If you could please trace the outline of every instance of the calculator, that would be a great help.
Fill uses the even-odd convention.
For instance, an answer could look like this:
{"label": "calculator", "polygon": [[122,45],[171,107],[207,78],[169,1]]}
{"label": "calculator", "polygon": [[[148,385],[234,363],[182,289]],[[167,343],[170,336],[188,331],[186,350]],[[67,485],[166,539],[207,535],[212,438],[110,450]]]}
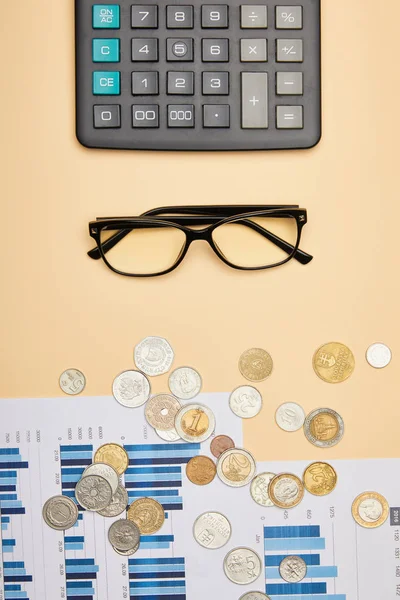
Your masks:
{"label": "calculator", "polygon": [[75,0],[76,46],[76,127],[78,140],[85,146],[92,148],[166,150],[254,150],[310,148],[318,143],[321,135],[321,35],[320,0],[293,0],[287,3],[277,0],[231,0],[227,3],[215,4],[201,3],[197,0],[134,1]]}

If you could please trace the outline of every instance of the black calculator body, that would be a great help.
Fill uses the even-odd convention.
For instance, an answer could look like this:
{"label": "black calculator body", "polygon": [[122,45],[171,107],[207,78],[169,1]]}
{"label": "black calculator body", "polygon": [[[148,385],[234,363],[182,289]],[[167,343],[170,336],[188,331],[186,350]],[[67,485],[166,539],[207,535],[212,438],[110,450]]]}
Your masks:
{"label": "black calculator body", "polygon": [[231,0],[226,4],[201,3],[196,0],[139,1],[125,0],[75,0],[76,40],[76,119],[77,137],[84,146],[95,148],[165,150],[254,150],[311,148],[319,141],[321,134],[321,92],[320,53],[321,41],[320,0],[294,0],[288,2],[276,0]]}

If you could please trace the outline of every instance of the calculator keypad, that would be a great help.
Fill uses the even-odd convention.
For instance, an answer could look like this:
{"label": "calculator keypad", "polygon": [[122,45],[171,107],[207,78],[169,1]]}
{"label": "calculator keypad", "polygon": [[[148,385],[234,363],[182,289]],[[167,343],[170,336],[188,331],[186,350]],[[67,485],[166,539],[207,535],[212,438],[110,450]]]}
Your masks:
{"label": "calculator keypad", "polygon": [[180,0],[138,5],[131,0],[117,0],[113,3],[89,0],[76,0],[77,78],[77,134],[80,141],[88,147],[147,149],[259,149],[306,148],[317,144],[320,135],[320,0],[292,0],[292,4],[283,4],[276,0],[261,0],[257,3],[234,0],[228,4],[204,4]]}

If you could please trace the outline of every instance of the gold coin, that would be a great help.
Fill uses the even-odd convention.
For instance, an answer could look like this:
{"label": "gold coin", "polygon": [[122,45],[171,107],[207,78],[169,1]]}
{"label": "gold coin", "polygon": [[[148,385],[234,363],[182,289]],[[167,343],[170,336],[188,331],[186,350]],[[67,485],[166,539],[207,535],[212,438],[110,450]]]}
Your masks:
{"label": "gold coin", "polygon": [[273,362],[269,353],[263,349],[257,348],[253,348],[246,351],[240,356],[239,363],[239,369],[242,375],[247,379],[251,381],[256,382],[264,380],[270,376],[273,368]]}
{"label": "gold coin", "polygon": [[353,373],[355,366],[355,360],[352,351],[346,346],[338,342],[332,342],[323,345],[316,351],[313,357],[313,368],[317,375],[324,381],[330,383],[337,383],[345,381]]}
{"label": "gold coin", "polygon": [[302,482],[296,475],[288,473],[284,473],[275,476],[270,482],[268,490],[269,496],[272,502],[277,506],[285,509],[297,506],[302,500],[304,496],[304,487]]}
{"label": "gold coin", "polygon": [[364,492],[358,496],[353,502],[352,507],[352,513],[353,517],[358,524],[365,528],[375,528],[380,526],[387,520],[389,513],[389,505],[386,499],[380,494],[376,492]]}
{"label": "gold coin", "polygon": [[303,483],[308,492],[317,496],[323,496],[331,493],[336,486],[337,482],[337,475],[335,469],[327,463],[323,462],[313,462],[305,470],[303,474]]}
{"label": "gold coin", "polygon": [[233,448],[227,450],[220,455],[217,465],[217,472],[220,479],[226,484],[232,487],[241,487],[247,485],[254,477],[256,470],[256,464],[254,458],[247,450],[238,448]]}
{"label": "gold coin", "polygon": [[127,518],[135,523],[139,529],[141,534],[152,534],[161,529],[165,519],[165,514],[163,506],[158,502],[152,498],[144,497],[145,498],[140,498],[132,503],[129,508],[127,514]]}
{"label": "gold coin", "polygon": [[113,467],[120,476],[125,472],[128,467],[129,463],[129,458],[127,453],[125,449],[121,446],[115,443],[110,443],[102,445],[98,448],[94,456],[94,463],[105,463]]}
{"label": "gold coin", "polygon": [[193,483],[197,485],[206,485],[212,482],[215,477],[216,473],[216,466],[213,460],[206,456],[198,456],[191,458],[186,467],[186,474],[189,480]]}

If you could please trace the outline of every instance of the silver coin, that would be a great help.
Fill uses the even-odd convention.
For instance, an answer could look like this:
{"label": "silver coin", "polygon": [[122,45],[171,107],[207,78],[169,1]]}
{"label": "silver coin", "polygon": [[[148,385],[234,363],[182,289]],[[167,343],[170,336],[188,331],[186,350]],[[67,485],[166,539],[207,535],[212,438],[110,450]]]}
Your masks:
{"label": "silver coin", "polygon": [[178,398],[185,400],[191,399],[198,395],[202,386],[202,379],[199,373],[194,369],[190,367],[181,367],[174,370],[169,377],[169,387],[171,392]]}
{"label": "silver coin", "polygon": [[127,519],[121,519],[114,522],[110,527],[108,531],[108,538],[111,545],[121,551],[133,550],[140,542],[140,533],[139,529],[135,523]]}
{"label": "silver coin", "polygon": [[254,386],[245,385],[237,388],[230,394],[229,403],[231,410],[238,416],[242,418],[251,418],[257,415],[260,411],[262,407],[262,397],[259,391]]}
{"label": "silver coin", "polygon": [[56,495],[47,500],[43,507],[43,512],[42,510],[43,517],[47,525],[56,530],[65,530],[70,528],[78,521],[78,508],[76,503],[69,497],[61,495]]}
{"label": "silver coin", "polygon": [[84,390],[86,383],[86,379],[83,373],[79,370],[72,368],[66,370],[60,375],[59,382],[60,387],[63,392],[69,395],[75,395],[79,394]]}
{"label": "silver coin", "polygon": [[112,490],[108,481],[99,475],[89,475],[79,480],[75,489],[75,495],[79,505],[90,511],[96,511],[104,509],[111,503],[112,497]]}
{"label": "silver coin", "polygon": [[391,361],[392,357],[391,351],[389,347],[382,343],[374,343],[367,349],[366,354],[366,358],[368,363],[373,367],[377,369],[380,369],[388,366]]}
{"label": "silver coin", "polygon": [[222,453],[219,458],[217,464],[217,473],[220,479],[227,485],[231,487],[242,487],[248,484],[254,477],[256,470],[256,465],[254,457],[245,449],[235,448],[231,448]]}
{"label": "silver coin", "polygon": [[231,525],[227,518],[222,514],[218,512],[208,512],[200,515],[196,520],[193,527],[193,532],[195,540],[202,546],[211,549],[217,549],[223,547],[229,540],[231,536]]}
{"label": "silver coin", "polygon": [[140,544],[137,544],[135,547],[126,551],[123,551],[113,546],[113,550],[118,554],[122,556],[130,556],[136,553],[139,548]]}
{"label": "silver coin", "polygon": [[305,417],[305,413],[302,407],[296,403],[288,402],[279,406],[275,414],[276,423],[279,427],[285,431],[289,432],[293,432],[298,430],[302,428],[304,423]]}
{"label": "silver coin", "polygon": [[261,559],[255,551],[245,547],[239,547],[230,551],[226,556],[224,560],[224,571],[227,577],[234,583],[241,585],[249,584],[255,581],[260,576],[262,569]]}
{"label": "silver coin", "polygon": [[127,370],[118,375],[114,380],[112,388],[114,398],[122,405],[129,408],[136,408],[146,403],[150,396],[151,389],[149,381],[143,373],[133,370]]}
{"label": "silver coin", "polygon": [[334,410],[327,408],[319,408],[321,409],[316,409],[307,415],[303,427],[306,438],[314,445],[318,447],[331,447],[339,443],[344,434],[344,423],[342,417]]}
{"label": "silver coin", "polygon": [[280,563],[279,568],[279,572],[281,576],[286,582],[293,583],[297,583],[301,581],[306,577],[307,571],[307,566],[305,562],[301,557],[297,556],[286,556]]}
{"label": "silver coin", "polygon": [[243,596],[241,596],[239,600],[271,600],[269,596],[268,596],[262,592],[256,591],[246,592]]}
{"label": "silver coin", "polygon": [[152,336],[153,337],[147,337],[136,346],[134,350],[134,358],[136,366],[139,369],[149,376],[155,376],[163,374],[169,371],[174,359],[174,353],[169,343],[164,338]]}
{"label": "silver coin", "polygon": [[177,441],[181,439],[178,433],[175,428],[166,431],[158,430],[160,429],[155,429],[156,432],[159,437],[164,440],[169,442],[173,442]]}
{"label": "silver coin", "polygon": [[274,505],[269,496],[268,489],[270,481],[275,477],[275,474],[269,472],[265,472],[258,475],[252,480],[250,488],[250,492],[253,499],[256,503],[262,506],[266,507],[270,507],[274,506]]}
{"label": "silver coin", "polygon": [[112,492],[113,496],[116,492],[119,484],[119,477],[117,473],[113,467],[105,463],[95,463],[88,466],[84,471],[82,475],[82,478],[86,477],[90,475],[98,475],[102,477],[107,480],[111,487]]}
{"label": "silver coin", "polygon": [[182,439],[188,442],[203,442],[211,436],[215,429],[215,417],[212,411],[207,406],[200,404],[188,404],[181,408],[175,418],[175,429]]}
{"label": "silver coin", "polygon": [[174,426],[175,418],[181,407],[179,400],[168,394],[157,394],[148,400],[145,409],[145,417],[148,423],[153,427],[162,430],[171,430]]}
{"label": "silver coin", "polygon": [[118,516],[123,513],[126,509],[129,501],[127,491],[120,483],[117,489],[113,496],[110,504],[105,508],[97,512],[102,516],[107,517],[114,517]]}

